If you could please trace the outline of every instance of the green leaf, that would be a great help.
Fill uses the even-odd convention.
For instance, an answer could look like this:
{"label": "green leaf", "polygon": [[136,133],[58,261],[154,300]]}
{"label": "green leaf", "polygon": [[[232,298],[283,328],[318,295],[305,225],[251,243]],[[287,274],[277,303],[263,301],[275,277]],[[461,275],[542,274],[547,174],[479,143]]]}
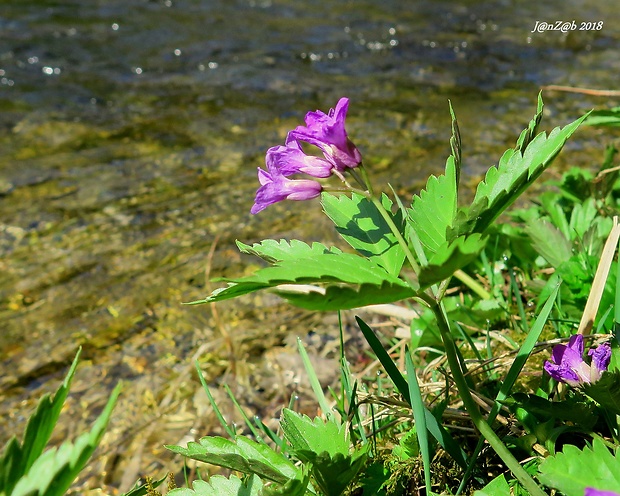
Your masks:
{"label": "green leaf", "polygon": [[302,478],[291,479],[282,485],[276,484],[272,484],[264,487],[261,492],[260,496],[303,496],[307,494],[314,495],[314,489],[310,486],[309,488],[310,478],[310,473],[302,466]]}
{"label": "green leaf", "polygon": [[431,463],[430,448],[426,423],[425,406],[424,400],[422,396],[410,351],[406,347],[405,356],[405,363],[409,387],[409,392],[419,446],[422,455],[423,463],[425,486],[426,492],[431,492]]}
{"label": "green leaf", "polygon": [[483,237],[479,234],[475,234],[468,236],[462,236],[444,244],[438,248],[434,256],[429,260],[428,265],[423,266],[419,274],[419,283],[422,288],[428,287],[436,283],[444,280],[452,276],[456,270],[460,269],[475,259],[486,244],[487,238]]}
{"label": "green leaf", "polygon": [[563,452],[547,458],[539,465],[540,474],[538,478],[544,485],[558,490],[567,496],[583,496],[586,487],[591,487],[599,490],[616,491],[620,488],[620,459],[618,459],[617,452],[612,454],[600,439],[594,438],[592,448],[588,447],[581,450],[572,445],[565,445]]}
{"label": "green leaf", "polygon": [[315,241],[311,246],[302,241],[293,239],[289,241],[282,239],[279,241],[268,239],[250,246],[238,241],[236,243],[241,252],[257,256],[270,263],[274,263],[286,260],[292,260],[325,253],[343,253],[338,248],[332,247],[329,248]]}
{"label": "green leaf", "polygon": [[11,494],[18,480],[29,471],[36,459],[40,456],[48,442],[59,416],[67,396],[79,359],[81,347],[77,353],[64,381],[52,398],[47,394],[40,399],[36,410],[29,419],[24,434],[23,442],[20,444],[15,436],[9,440],[0,459],[0,493]]}
{"label": "green leaf", "polygon": [[458,188],[460,180],[460,173],[462,162],[461,139],[459,127],[451,102],[449,100],[449,108],[451,116],[451,136],[450,140],[451,154],[454,160],[455,172],[455,185],[458,192]]}
{"label": "green leaf", "polygon": [[241,436],[237,438],[234,442],[221,437],[214,436],[201,438],[198,442],[189,442],[187,448],[167,445],[165,447],[174,452],[193,459],[248,474],[255,474],[262,478],[281,484],[285,484],[291,479],[301,478],[299,469],[283,455],[275,451],[267,445],[258,443]]}
{"label": "green leaf", "polygon": [[596,401],[607,411],[616,415],[620,415],[620,371],[616,371],[612,372],[608,371],[603,373],[599,380],[591,384],[584,385],[583,392]]}
{"label": "green leaf", "polygon": [[53,448],[42,454],[32,465],[25,476],[21,478],[12,491],[11,496],[63,496],[77,475],[82,470],[100,442],[121,389],[121,383],[114,390],[106,406],[90,431],[79,436],[74,443],[66,441],[57,449]]}
{"label": "green leaf", "polygon": [[344,286],[336,284],[325,286],[320,292],[312,291],[305,293],[296,293],[290,290],[285,291],[277,287],[274,292],[296,306],[310,310],[324,311],[339,310],[362,307],[368,305],[386,303],[390,303],[411,297],[417,293],[410,288],[385,281],[382,285],[370,284],[362,284],[358,286]]}
{"label": "green leaf", "polygon": [[408,222],[417,234],[425,250],[428,259],[445,245],[448,238],[448,230],[452,228],[457,206],[457,170],[454,157],[450,156],[446,163],[445,174],[438,177],[431,175],[428,180],[425,188],[417,195],[413,197],[411,207],[408,211]]}
{"label": "green leaf", "polygon": [[544,105],[542,98],[542,92],[539,92],[538,96],[537,109],[536,113],[529,123],[527,128],[522,131],[518,139],[516,144],[515,149],[520,150],[524,150],[535,137],[540,123],[543,115]]}
{"label": "green leaf", "polygon": [[355,452],[353,456],[345,455],[338,453],[333,456],[326,452],[318,454],[311,452],[303,453],[307,458],[311,460],[311,473],[317,485],[325,496],[341,496],[345,490],[363,467],[366,461],[366,450]]}
{"label": "green leaf", "polygon": [[[210,477],[209,481],[199,480],[194,481],[192,485],[194,489],[184,488],[179,488],[171,490],[167,494],[170,496],[261,496],[261,489],[263,489],[262,481],[255,475],[248,478],[246,482],[233,475],[228,478],[221,475],[215,475]],[[300,496],[304,494],[300,492]]]}
{"label": "green leaf", "polygon": [[335,420],[324,420],[319,417],[312,420],[307,416],[299,414],[287,408],[284,407],[280,424],[285,436],[295,451],[311,451],[317,454],[327,452],[330,456],[334,456],[339,453],[348,456],[350,445],[347,434],[346,424],[339,425]]}
{"label": "green leaf", "polygon": [[[407,283],[388,273],[370,260],[353,254],[327,252],[299,259],[282,260],[275,265],[258,270],[253,275],[238,279],[228,279],[229,287],[216,289],[208,298],[193,303],[202,303],[220,301],[263,289],[284,285],[325,284],[326,288],[315,288],[306,294],[306,287],[302,288],[302,293],[295,292],[293,287],[277,288],[280,295],[288,299],[293,303],[306,308],[327,310],[332,309],[351,308],[372,303],[386,303],[410,297],[416,294]],[[356,286],[353,288],[342,287],[343,284]]]}
{"label": "green leaf", "polygon": [[572,254],[571,245],[559,229],[546,220],[535,219],[527,223],[525,231],[532,241],[532,244],[537,253],[547,260],[552,267],[557,267],[570,258]]}
{"label": "green leaf", "polygon": [[[321,201],[325,212],[334,223],[337,230],[344,240],[363,256],[368,258],[385,269],[391,276],[398,276],[402,267],[405,257],[404,252],[388,224],[372,201],[359,194],[353,193],[351,198],[345,195],[336,196],[323,192]],[[401,212],[397,210],[397,214],[390,214],[396,226],[404,230]],[[392,208],[392,201],[384,194],[381,199],[381,203],[389,213]]]}
{"label": "green leaf", "polygon": [[586,125],[597,126],[612,126],[616,127],[620,126],[620,107],[616,107],[606,110],[596,110],[592,111],[588,118],[585,122]]}
{"label": "green leaf", "polygon": [[528,143],[526,138],[523,139],[524,149],[519,147],[507,150],[501,158],[498,166],[489,169],[483,181],[478,184],[474,200],[469,209],[462,209],[457,216],[454,234],[483,233],[502,212],[516,200],[521,194],[552,162],[566,142],[588,115],[587,114],[563,128],[554,128],[548,136],[543,132],[538,135]]}
{"label": "green leaf", "polygon": [[495,478],[488,484],[482,489],[474,492],[474,496],[511,496],[510,487],[503,474],[501,474]]}

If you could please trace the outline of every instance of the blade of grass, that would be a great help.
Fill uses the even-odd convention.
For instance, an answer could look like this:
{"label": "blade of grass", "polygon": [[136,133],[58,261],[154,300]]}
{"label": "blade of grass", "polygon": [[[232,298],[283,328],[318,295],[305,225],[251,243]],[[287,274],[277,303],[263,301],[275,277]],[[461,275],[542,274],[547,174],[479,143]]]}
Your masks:
{"label": "blade of grass", "polygon": [[522,300],[516,280],[512,266],[509,271],[510,279],[510,285],[513,296],[514,295],[520,319],[520,326],[523,332],[529,332],[526,315],[524,309]]}
{"label": "blade of grass", "polygon": [[298,348],[305,370],[308,375],[311,387],[316,397],[320,407],[328,420],[336,420],[334,415],[330,408],[313,366],[300,338],[297,338]]}
{"label": "blade of grass", "polygon": [[224,418],[215,401],[203,376],[202,371],[197,360],[195,364],[198,374],[199,379],[208,398],[216,416],[218,420],[231,439],[236,439],[236,434],[233,428],[230,427]]}
{"label": "blade of grass", "polygon": [[[411,400],[409,392],[409,385],[381,343],[372,330],[360,317],[356,316],[356,320],[369,345],[384,368],[394,384],[407,403],[411,404]],[[426,407],[424,407],[427,426],[428,430],[444,449],[455,461],[460,466],[464,469],[467,467],[465,454],[461,447],[455,441],[450,434],[439,422]]]}
{"label": "blade of grass", "polygon": [[264,442],[264,440],[260,434],[260,432],[256,429],[243,409],[236,399],[234,395],[230,389],[228,385],[224,385],[224,388],[233,403],[238,411],[239,411],[245,422],[255,438],[259,442]]}
{"label": "blade of grass", "polygon": [[280,437],[272,430],[266,425],[262,421],[258,416],[254,416],[254,422],[259,429],[278,446],[281,452],[286,452],[287,448],[286,444],[283,438]]}
{"label": "blade of grass", "polygon": [[427,495],[432,495],[430,473],[430,451],[427,427],[426,423],[425,406],[421,393],[410,351],[406,347],[405,352],[405,365],[408,379],[409,391],[418,441],[422,455],[425,485]]}

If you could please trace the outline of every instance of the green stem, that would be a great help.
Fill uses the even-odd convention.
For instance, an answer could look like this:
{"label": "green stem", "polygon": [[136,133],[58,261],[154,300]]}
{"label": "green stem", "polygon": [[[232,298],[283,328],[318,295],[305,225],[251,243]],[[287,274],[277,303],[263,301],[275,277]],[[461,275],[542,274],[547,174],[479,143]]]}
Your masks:
{"label": "green stem", "polygon": [[481,298],[485,300],[491,299],[491,296],[477,281],[460,269],[454,272],[454,277],[455,277],[468,287],[476,294]]}
{"label": "green stem", "polygon": [[406,258],[416,274],[420,272],[420,267],[416,261],[407,243],[402,236],[401,232],[394,223],[392,217],[379,200],[372,194],[368,193],[368,197],[373,203],[381,214],[404,251]]}
{"label": "green stem", "polygon": [[415,273],[419,274],[420,268],[411,251],[408,244],[404,239],[399,229],[394,223],[391,215],[382,204],[380,200],[374,194],[371,182],[366,169],[365,169],[361,163],[356,169],[350,169],[349,171],[358,182],[367,188],[367,192],[361,193],[367,198],[372,201],[386,222],[388,226],[396,238],[399,244],[403,250],[408,261]]}
{"label": "green stem", "polygon": [[445,346],[446,356],[461,399],[474,424],[502,460],[531,496],[547,496],[519,463],[484,418],[480,412],[472,396],[458,360],[456,346],[452,338],[444,310],[440,302],[435,301],[428,295],[422,296],[430,306],[436,317],[439,329]]}

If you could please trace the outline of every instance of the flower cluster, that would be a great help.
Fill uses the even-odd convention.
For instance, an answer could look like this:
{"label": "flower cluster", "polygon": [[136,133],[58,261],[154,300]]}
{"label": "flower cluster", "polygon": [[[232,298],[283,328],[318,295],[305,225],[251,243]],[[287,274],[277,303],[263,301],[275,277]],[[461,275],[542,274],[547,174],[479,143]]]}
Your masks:
{"label": "flower cluster", "polygon": [[[348,168],[354,168],[361,164],[362,160],[360,152],[348,137],[345,128],[345,120],[349,102],[348,98],[341,98],[335,107],[326,114],[320,111],[306,113],[305,122],[307,126],[299,126],[288,133],[284,146],[276,146],[269,149],[266,155],[266,170],[258,168],[258,177],[260,184],[251,213],[256,214],[270,205],[283,200],[305,200],[317,197],[323,189],[319,182],[308,179],[288,179],[295,174],[302,173],[317,178],[325,178],[335,173],[342,173]],[[317,146],[322,153],[323,157],[308,155],[302,149],[301,142]]]}
{"label": "flower cluster", "polygon": [[611,356],[611,348],[608,343],[604,343],[595,348],[589,350],[588,354],[591,358],[591,364],[587,364],[583,357],[584,349],[584,339],[582,334],[575,334],[569,340],[568,345],[561,344],[554,347],[552,353],[551,360],[545,362],[544,367],[545,371],[553,378],[566,383],[574,387],[586,384],[590,384],[596,382],[607,369]]}

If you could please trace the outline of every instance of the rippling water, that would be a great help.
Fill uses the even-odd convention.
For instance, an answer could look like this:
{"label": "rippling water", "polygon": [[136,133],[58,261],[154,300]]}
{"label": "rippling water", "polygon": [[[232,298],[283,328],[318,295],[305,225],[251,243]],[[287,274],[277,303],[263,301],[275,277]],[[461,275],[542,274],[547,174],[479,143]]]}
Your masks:
{"label": "rippling water", "polygon": [[[316,2],[215,0],[35,1],[6,2],[0,11],[0,398],[11,415],[2,415],[0,442],[24,419],[15,413],[19,400],[27,406],[50,378],[58,378],[80,343],[89,362],[82,373],[108,390],[119,378],[151,377],[154,389],[167,380],[173,357],[181,363],[201,342],[212,338],[217,321],[208,309],[179,305],[205,295],[205,268],[211,276],[240,275],[253,261],[238,256],[233,240],[253,241],[268,236],[329,240],[332,235],[317,209],[295,204],[275,206],[253,219],[249,212],[256,186],[255,174],[267,148],[283,141],[286,131],[302,121],[305,111],[332,107],[341,95],[351,98],[348,130],[380,182],[388,179],[405,197],[419,189],[428,173],[440,171],[448,151],[449,123],[447,99],[453,100],[464,141],[465,181],[483,172],[516,137],[534,111],[539,87],[548,84],[614,89],[620,72],[618,52],[620,16],[615,2],[486,2],[320,1]],[[589,108],[617,101],[550,92],[547,96],[546,128],[568,123]],[[590,165],[600,159],[601,139],[595,132],[583,131],[567,148],[571,163]],[[266,302],[248,299],[225,308],[225,317],[268,329],[281,319],[275,311],[259,324],[252,308]],[[602,30],[531,33],[537,20],[604,21]],[[93,394],[84,386],[80,392],[93,404]]]}

